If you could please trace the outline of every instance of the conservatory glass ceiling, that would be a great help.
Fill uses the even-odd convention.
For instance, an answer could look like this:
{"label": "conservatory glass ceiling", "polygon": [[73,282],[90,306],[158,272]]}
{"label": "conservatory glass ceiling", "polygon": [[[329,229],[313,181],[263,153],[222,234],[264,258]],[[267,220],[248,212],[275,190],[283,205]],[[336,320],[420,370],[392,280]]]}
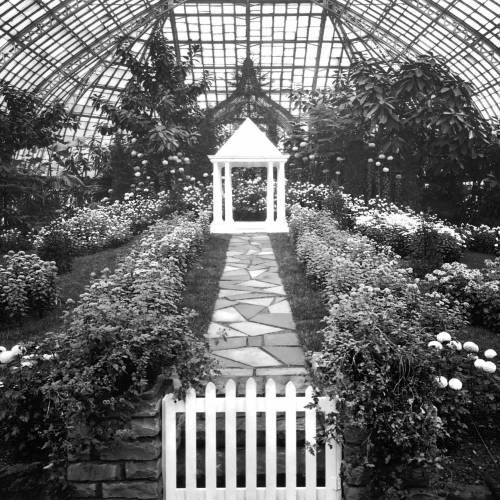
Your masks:
{"label": "conservatory glass ceiling", "polygon": [[79,135],[92,135],[100,116],[92,107],[91,95],[118,99],[130,75],[114,58],[117,37],[126,37],[134,43],[134,49],[142,56],[153,28],[159,24],[181,55],[191,42],[201,42],[203,51],[197,72],[208,70],[213,80],[212,88],[202,99],[202,104],[212,106],[224,100],[233,90],[236,67],[242,63],[248,50],[256,66],[261,68],[264,78],[263,87],[272,99],[290,110],[289,93],[293,87],[324,88],[342,76],[354,58],[409,56],[431,52],[444,57],[453,70],[474,84],[476,103],[488,118],[500,115],[500,0],[285,0],[255,2],[198,0],[0,0],[0,77],[19,87],[38,91],[49,100],[60,99],[81,116]]}

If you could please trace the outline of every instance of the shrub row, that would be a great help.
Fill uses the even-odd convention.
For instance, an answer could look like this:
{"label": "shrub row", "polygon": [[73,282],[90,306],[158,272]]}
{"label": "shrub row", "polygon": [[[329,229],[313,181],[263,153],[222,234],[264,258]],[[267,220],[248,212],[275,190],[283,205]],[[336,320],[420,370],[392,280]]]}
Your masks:
{"label": "shrub row", "polygon": [[16,252],[12,251],[0,258],[0,321],[7,321],[16,320],[28,314],[36,313],[40,314],[56,305],[58,298],[56,283],[57,268],[53,262],[45,262],[36,255],[32,254],[27,254],[23,251]]}
{"label": "shrub row", "polygon": [[460,259],[466,247],[466,239],[458,229],[432,216],[417,213],[409,208],[401,208],[380,198],[370,199],[367,204],[361,199],[340,193],[336,196],[341,198],[331,212],[338,218],[342,217],[346,227],[354,229],[381,244],[389,246],[401,257],[424,263],[427,261],[434,268],[445,262],[452,262]]}
{"label": "shrub row", "polygon": [[500,256],[493,260],[486,260],[485,267],[479,270],[470,269],[467,265],[455,262],[450,264],[445,264],[440,268],[425,276],[420,286],[425,286],[430,290],[434,290],[445,294],[463,303],[468,304],[469,318],[472,324],[485,327],[500,335]]}
{"label": "shrub row", "polygon": [[[401,260],[392,250],[358,234],[352,234],[340,229],[329,213],[293,207],[290,219],[290,226],[299,259],[305,263],[306,272],[323,291],[329,307],[322,350],[313,356],[315,382],[320,392],[336,399],[338,412],[326,423],[324,439],[341,439],[344,430],[352,426],[367,430],[365,454],[359,457],[348,457],[348,467],[361,465],[376,468],[375,482],[385,498],[401,498],[405,473],[416,464],[429,467],[440,466],[444,447],[457,441],[467,431],[472,421],[487,428],[500,416],[500,382],[498,376],[476,368],[471,354],[456,339],[467,324],[467,307],[445,290],[431,289],[412,276],[411,270],[401,267]],[[436,341],[436,336],[451,340],[444,343]]]}
{"label": "shrub row", "polygon": [[191,332],[188,325],[189,311],[181,309],[180,304],[184,287],[183,280],[187,268],[202,247],[208,228],[208,216],[197,217],[179,216],[157,223],[146,233],[111,275],[106,269],[99,278],[93,280],[75,308],[66,312],[65,327],[59,332],[48,334],[39,345],[28,345],[25,357],[5,369],[0,391],[0,431],[3,442],[3,450],[13,462],[37,459],[46,462],[64,462],[67,452],[87,447],[97,446],[113,437],[129,416],[134,398],[153,383],[160,373],[177,374],[185,388],[207,378],[212,365],[204,343]]}

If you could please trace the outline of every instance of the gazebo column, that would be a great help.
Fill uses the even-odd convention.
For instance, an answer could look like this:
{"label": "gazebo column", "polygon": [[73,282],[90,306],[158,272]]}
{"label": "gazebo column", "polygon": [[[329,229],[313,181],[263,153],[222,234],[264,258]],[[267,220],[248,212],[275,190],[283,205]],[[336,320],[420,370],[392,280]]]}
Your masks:
{"label": "gazebo column", "polygon": [[225,162],[225,167],[225,223],[234,222],[233,217],[233,211],[232,190],[231,167],[229,162]]}
{"label": "gazebo column", "polygon": [[213,211],[214,223],[222,223],[222,188],[221,169],[218,163],[214,161],[213,166]]}
{"label": "gazebo column", "polygon": [[274,170],[273,162],[269,162],[267,168],[267,199],[266,218],[266,222],[270,223],[274,222],[274,173],[273,168]]}
{"label": "gazebo column", "polygon": [[285,204],[285,162],[279,162],[278,170],[277,175],[277,223],[286,223]]}

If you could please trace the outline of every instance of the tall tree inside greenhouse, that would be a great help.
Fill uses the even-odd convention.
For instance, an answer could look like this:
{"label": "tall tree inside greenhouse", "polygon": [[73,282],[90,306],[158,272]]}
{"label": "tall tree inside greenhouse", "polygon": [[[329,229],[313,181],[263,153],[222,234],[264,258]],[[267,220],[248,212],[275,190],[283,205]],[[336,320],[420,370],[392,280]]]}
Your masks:
{"label": "tall tree inside greenhouse", "polygon": [[[202,77],[198,80],[194,79],[193,72],[201,48],[197,45],[192,45],[185,56],[178,58],[173,47],[169,45],[161,30],[155,30],[150,40],[148,48],[148,57],[144,61],[134,54],[128,40],[120,41],[117,52],[120,62],[130,71],[131,77],[117,104],[111,103],[95,97],[94,102],[95,107],[104,111],[107,116],[109,123],[100,127],[101,133],[115,136],[115,145],[112,149],[112,156],[120,156],[111,160],[114,196],[118,197],[130,187],[124,185],[123,179],[136,179],[139,190],[147,189],[150,184],[162,188],[170,184],[172,167],[184,171],[188,162],[179,157],[190,150],[200,140],[199,127],[205,117],[197,103],[197,98],[209,88],[210,83],[207,72],[203,72]],[[129,161],[123,162],[124,150]]]}
{"label": "tall tree inside greenhouse", "polygon": [[0,80],[0,225],[6,226],[17,225],[23,226],[26,218],[32,211],[39,212],[41,207],[47,199],[47,186],[52,180],[44,176],[36,175],[30,171],[21,171],[13,156],[19,151],[34,148],[44,148],[62,140],[61,132],[69,127],[76,130],[78,125],[77,117],[66,110],[61,102],[47,103],[35,93],[19,89],[4,80]]}
{"label": "tall tree inside greenhouse", "polygon": [[[443,61],[433,56],[422,56],[415,60],[393,61],[389,63],[374,60],[358,62],[352,66],[346,80],[332,88],[321,92],[300,90],[293,95],[296,105],[311,114],[310,139],[307,144],[329,169],[331,178],[340,167],[343,176],[350,177],[355,185],[353,190],[359,194],[367,188],[363,185],[368,158],[380,155],[395,157],[390,169],[405,178],[409,192],[419,192],[414,187],[428,188],[437,195],[436,199],[447,193],[447,199],[455,203],[462,195],[463,181],[471,181],[476,188],[488,174],[496,169],[494,159],[497,154],[498,145],[490,124],[480,114],[473,103],[473,89],[461,77],[452,73]],[[456,200],[450,200],[450,195],[456,195]],[[307,152],[298,153],[303,158]]]}

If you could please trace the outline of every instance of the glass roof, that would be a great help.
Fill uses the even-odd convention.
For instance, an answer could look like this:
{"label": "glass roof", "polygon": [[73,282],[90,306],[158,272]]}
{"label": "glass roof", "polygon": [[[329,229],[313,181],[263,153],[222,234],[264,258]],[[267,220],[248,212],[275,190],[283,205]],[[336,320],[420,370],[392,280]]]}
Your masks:
{"label": "glass roof", "polygon": [[118,64],[114,56],[117,39],[126,37],[134,43],[134,50],[142,56],[153,28],[160,24],[179,54],[183,54],[190,42],[201,42],[203,50],[198,71],[209,70],[213,79],[212,89],[202,98],[202,106],[213,106],[226,98],[234,88],[236,68],[242,63],[248,50],[256,66],[261,68],[264,77],[263,87],[271,98],[290,111],[289,93],[293,87],[324,88],[342,76],[354,58],[410,56],[429,52],[444,57],[452,69],[474,85],[477,107],[489,118],[500,115],[500,0],[344,0],[272,1],[206,0],[0,0],[0,76],[15,85],[39,92],[48,99],[60,99],[81,116],[81,125],[77,135],[93,135],[101,115],[92,108],[92,94],[117,100],[128,79],[127,70]]}

